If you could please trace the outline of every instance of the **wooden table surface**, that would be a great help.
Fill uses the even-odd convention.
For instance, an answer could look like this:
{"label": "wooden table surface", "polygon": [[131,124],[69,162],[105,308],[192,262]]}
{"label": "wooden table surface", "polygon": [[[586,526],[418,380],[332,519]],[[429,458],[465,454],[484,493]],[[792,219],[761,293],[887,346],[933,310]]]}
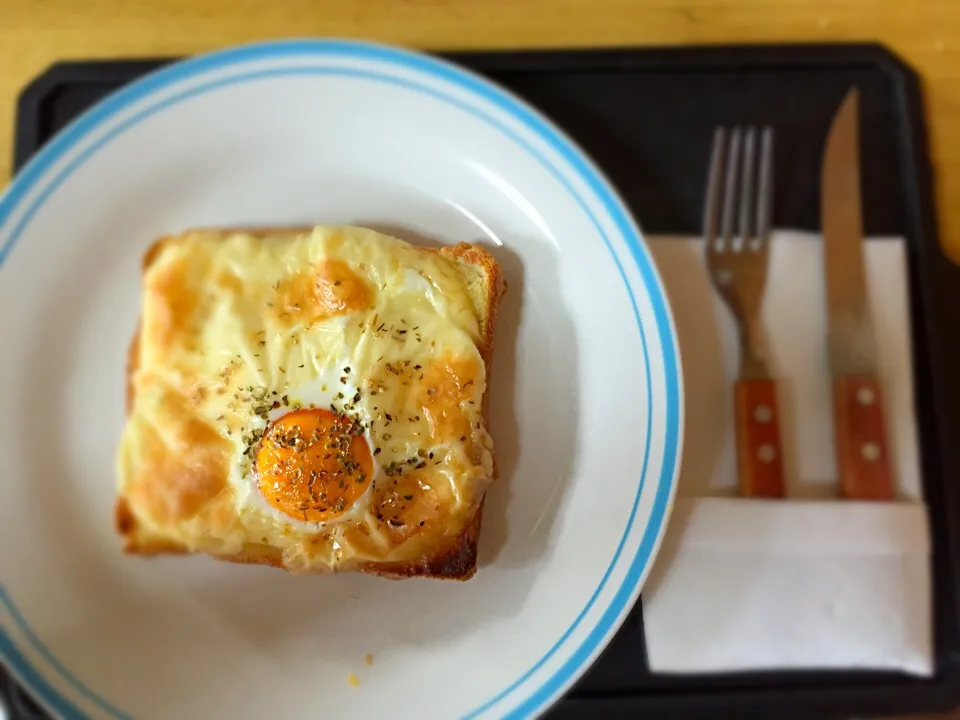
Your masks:
{"label": "wooden table surface", "polygon": [[0,178],[10,178],[15,100],[23,85],[57,59],[181,55],[260,39],[297,36],[362,37],[427,49],[692,44],[756,41],[881,40],[919,70],[924,80],[942,242],[949,255],[960,262],[960,149],[960,0],[0,0]]}

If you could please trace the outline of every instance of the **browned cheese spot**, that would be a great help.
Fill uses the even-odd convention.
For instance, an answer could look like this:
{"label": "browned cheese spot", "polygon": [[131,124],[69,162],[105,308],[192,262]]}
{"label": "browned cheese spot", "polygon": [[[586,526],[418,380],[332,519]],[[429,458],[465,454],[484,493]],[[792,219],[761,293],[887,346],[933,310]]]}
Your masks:
{"label": "browned cheese spot", "polygon": [[311,272],[300,272],[277,282],[276,295],[271,307],[280,324],[285,326],[308,325],[334,317],[369,308],[372,301],[371,293],[365,281],[344,262],[336,260],[327,260],[317,264]]}
{"label": "browned cheese spot", "polygon": [[173,409],[163,413],[164,429],[163,435],[152,429],[144,432],[142,454],[137,473],[130,486],[128,496],[133,505],[161,525],[171,525],[194,517],[227,488],[229,445],[212,427],[190,413],[189,405],[182,399],[169,403]]}
{"label": "browned cheese spot", "polygon": [[462,358],[447,356],[431,360],[424,371],[418,396],[418,402],[429,423],[432,438],[437,441],[458,440],[462,437],[470,437],[472,433],[469,417],[464,406],[473,395],[479,371],[476,361],[471,358]]}

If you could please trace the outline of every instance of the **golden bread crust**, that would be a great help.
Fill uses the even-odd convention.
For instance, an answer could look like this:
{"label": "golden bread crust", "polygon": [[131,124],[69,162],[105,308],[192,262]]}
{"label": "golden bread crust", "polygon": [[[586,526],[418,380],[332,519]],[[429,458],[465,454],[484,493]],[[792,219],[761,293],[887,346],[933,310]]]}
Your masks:
{"label": "golden bread crust", "polygon": [[[427,252],[435,252],[454,261],[467,282],[480,323],[480,339],[477,345],[489,379],[493,354],[495,333],[500,301],[507,288],[499,265],[493,256],[483,248],[465,243],[440,249],[420,248]],[[473,517],[462,531],[432,553],[415,561],[397,562],[365,562],[354,568],[361,572],[397,579],[419,576],[447,579],[467,580],[475,574],[483,505],[482,499]],[[185,554],[190,552],[187,548],[169,539],[152,535],[139,523],[126,497],[120,496],[115,505],[115,528],[122,538],[124,552],[138,555]],[[217,559],[235,563],[268,565],[280,568],[286,568],[281,550],[269,545],[247,543],[238,553],[230,555],[214,555]],[[132,378],[140,363],[139,351],[142,327],[138,327],[129,348],[127,368],[127,389],[126,406],[128,415],[135,399]],[[230,228],[213,230],[225,236],[242,231],[255,237],[266,237],[280,233],[308,233],[312,228],[272,227],[268,228]],[[164,237],[157,240],[144,254],[143,272],[149,269],[165,242],[176,238]],[[482,401],[482,414],[484,425],[488,423],[489,380]]]}

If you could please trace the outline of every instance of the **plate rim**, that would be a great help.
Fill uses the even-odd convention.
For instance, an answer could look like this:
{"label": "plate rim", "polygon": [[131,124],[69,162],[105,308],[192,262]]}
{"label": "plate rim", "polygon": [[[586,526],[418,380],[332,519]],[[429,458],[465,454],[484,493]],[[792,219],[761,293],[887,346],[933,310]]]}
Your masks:
{"label": "plate rim", "polygon": [[[655,558],[672,509],[683,446],[684,392],[679,343],[667,293],[642,235],[612,183],[572,139],[526,101],[492,81],[451,62],[413,50],[367,41],[320,38],[272,41],[240,45],[192,57],[154,71],[103,98],[55,135],[18,173],[0,198],[0,226],[4,225],[58,161],[121,112],[163,90],[214,71],[261,60],[326,55],[348,60],[373,60],[445,81],[502,111],[564,160],[572,174],[590,190],[624,241],[646,291],[658,337],[665,380],[664,453],[649,518],[623,580],[591,629],[560,667],[538,684],[529,684],[529,691],[507,712],[510,717],[537,715],[555,702],[585,672],[608,643],[634,605]],[[556,177],[577,200],[605,241],[631,298],[646,361],[647,394],[650,403],[650,352],[631,286],[605,232],[578,193],[555,166],[525,140],[483,111],[434,89],[418,86],[422,90],[464,109],[517,141]],[[614,556],[587,605],[547,653],[517,680],[466,715],[475,718],[511,696],[554,655],[592,607],[618,561],[632,529],[648,471],[645,457],[633,508]],[[5,631],[0,628],[0,656],[26,689],[45,707],[57,707],[66,715],[85,717],[64,695],[51,685],[44,674],[32,666]],[[0,582],[0,606],[5,604],[34,646],[66,682],[114,717],[129,717],[82,683],[52,653],[33,632]],[[0,270],[32,216],[62,181],[94,151],[128,126],[124,121],[60,170],[9,232],[9,238],[0,248]],[[175,94],[174,101],[162,100],[153,109],[163,109],[181,96]],[[648,441],[654,426],[651,411]]]}

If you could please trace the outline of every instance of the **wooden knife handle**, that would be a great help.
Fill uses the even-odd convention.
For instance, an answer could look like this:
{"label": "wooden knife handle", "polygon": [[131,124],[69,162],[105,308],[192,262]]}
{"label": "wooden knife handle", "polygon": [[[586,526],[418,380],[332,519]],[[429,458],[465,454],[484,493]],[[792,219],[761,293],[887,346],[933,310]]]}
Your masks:
{"label": "wooden knife handle", "polygon": [[886,435],[881,388],[876,378],[871,375],[847,375],[835,377],[833,386],[835,437],[840,493],[844,498],[871,500],[893,500],[894,493]]}
{"label": "wooden knife handle", "polygon": [[740,493],[745,496],[767,498],[783,498],[785,494],[776,384],[773,380],[738,380],[734,389],[738,473]]}

